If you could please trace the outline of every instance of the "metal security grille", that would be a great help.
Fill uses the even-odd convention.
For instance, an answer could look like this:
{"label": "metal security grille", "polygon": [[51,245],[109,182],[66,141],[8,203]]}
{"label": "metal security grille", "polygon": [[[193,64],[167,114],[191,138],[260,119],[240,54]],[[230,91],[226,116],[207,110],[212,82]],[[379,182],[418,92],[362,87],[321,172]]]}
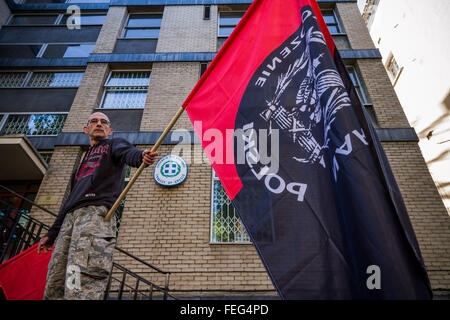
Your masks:
{"label": "metal security grille", "polygon": [[27,75],[27,72],[0,72],[0,88],[4,88],[21,87],[23,84]]}
{"label": "metal security grille", "polygon": [[112,72],[109,77],[105,85],[105,92],[102,104],[102,108],[144,108],[147,94],[150,77],[150,72]]}
{"label": "metal security grille", "polygon": [[84,73],[82,72],[63,72],[59,73],[53,72],[35,72],[32,76],[27,86],[30,87],[78,87],[81,83]]}
{"label": "metal security grille", "polygon": [[9,135],[15,134],[38,135],[58,135],[62,129],[67,116],[67,114],[9,114],[0,131],[0,134]]}
{"label": "metal security grille", "polygon": [[250,243],[250,239],[245,229],[245,228],[226,193],[219,179],[214,174],[213,179],[213,193],[211,237],[211,242],[216,243]]}

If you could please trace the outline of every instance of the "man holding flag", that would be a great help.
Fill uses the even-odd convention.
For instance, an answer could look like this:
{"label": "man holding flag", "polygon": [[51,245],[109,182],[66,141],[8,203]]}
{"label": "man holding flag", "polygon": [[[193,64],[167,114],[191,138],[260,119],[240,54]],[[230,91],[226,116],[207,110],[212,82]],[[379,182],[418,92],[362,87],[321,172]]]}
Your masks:
{"label": "man holding flag", "polygon": [[42,251],[47,252],[55,243],[48,269],[44,299],[52,300],[67,299],[98,300],[103,299],[109,274],[112,267],[112,261],[116,239],[116,222],[115,217],[108,221],[104,221],[104,217],[122,190],[125,172],[125,165],[136,167],[153,163],[158,153],[147,150],[140,150],[121,138],[108,139],[113,132],[109,119],[104,113],[96,112],[90,115],[83,132],[89,136],[90,146],[71,178],[71,191],[49,231],[41,240],[38,246],[38,252]]}
{"label": "man holding flag", "polygon": [[[227,137],[226,130],[237,131],[238,144],[225,138],[218,142],[228,155],[233,154],[234,162],[218,161],[208,141],[201,140],[215,170],[246,228],[279,295],[285,299],[431,299],[431,288],[415,235],[399,190],[379,141],[352,84],[315,0],[255,0],[183,105],[193,123],[201,121],[201,126],[194,126],[200,139],[206,130],[214,128]],[[257,143],[265,132],[279,136],[279,155],[275,166],[262,162]],[[267,146],[270,151],[274,147],[272,142]]]}

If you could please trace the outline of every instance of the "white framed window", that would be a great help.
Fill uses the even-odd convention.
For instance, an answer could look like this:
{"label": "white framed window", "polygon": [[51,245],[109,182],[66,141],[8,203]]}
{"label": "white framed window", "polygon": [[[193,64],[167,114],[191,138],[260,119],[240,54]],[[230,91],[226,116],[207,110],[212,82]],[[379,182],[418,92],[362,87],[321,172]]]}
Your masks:
{"label": "white framed window", "polygon": [[396,84],[399,78],[399,77],[403,70],[403,67],[400,68],[393,54],[391,52],[389,55],[385,66],[394,87],[395,87]]}
{"label": "white framed window", "polygon": [[103,97],[99,108],[123,109],[132,108],[144,108],[147,95],[151,71],[112,71],[109,75],[104,86],[105,88]]}
{"label": "white framed window", "polygon": [[212,171],[211,212],[210,243],[215,244],[246,244],[251,243],[250,238],[247,233],[244,226],[226,193],[219,179],[213,169]]}
{"label": "white framed window", "polygon": [[162,20],[162,13],[151,13],[145,14],[142,13],[138,14],[129,14],[123,31],[122,38],[131,39],[158,39],[159,35],[160,28]]}

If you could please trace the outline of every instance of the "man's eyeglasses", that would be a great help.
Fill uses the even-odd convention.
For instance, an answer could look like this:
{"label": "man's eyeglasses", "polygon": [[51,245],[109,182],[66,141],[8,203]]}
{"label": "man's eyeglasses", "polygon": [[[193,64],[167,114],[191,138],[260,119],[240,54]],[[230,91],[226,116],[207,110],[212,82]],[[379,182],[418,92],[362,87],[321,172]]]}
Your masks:
{"label": "man's eyeglasses", "polygon": [[91,124],[96,124],[100,121],[101,124],[104,125],[109,125],[110,122],[108,120],[104,119],[103,119],[91,118],[93,119],[89,119],[87,123],[88,125]]}

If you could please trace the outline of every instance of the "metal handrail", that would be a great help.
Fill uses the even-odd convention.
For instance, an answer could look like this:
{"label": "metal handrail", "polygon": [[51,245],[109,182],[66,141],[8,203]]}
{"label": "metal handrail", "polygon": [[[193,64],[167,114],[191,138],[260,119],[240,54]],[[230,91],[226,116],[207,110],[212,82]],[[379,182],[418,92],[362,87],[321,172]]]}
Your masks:
{"label": "metal handrail", "polygon": [[54,217],[58,217],[56,216],[58,215],[49,210],[30,200],[24,197],[10,189],[2,185],[0,185],[0,187],[23,200],[24,200],[42,210],[54,216]]}
{"label": "metal handrail", "polygon": [[[177,299],[169,294],[169,284],[170,272],[164,271],[153,265],[116,246],[115,249],[131,258],[148,267],[154,270],[159,273],[164,274],[166,279],[164,288],[160,287],[141,277],[135,273],[131,271],[116,263],[113,263],[113,265],[125,272],[131,275],[137,279],[141,282],[150,285],[158,290],[164,293],[164,300],[169,296],[174,299]],[[14,191],[0,184],[0,188],[1,188],[18,197],[32,205],[55,217],[57,216],[55,213],[22,196]],[[26,217],[29,219],[37,222],[43,225],[47,229],[49,227],[34,218],[30,217]],[[17,223],[20,218],[21,214],[19,214],[15,219],[15,226]],[[40,232],[42,228],[41,227],[38,234],[37,241],[39,241]],[[109,282],[111,282],[112,275],[111,271]]]}

